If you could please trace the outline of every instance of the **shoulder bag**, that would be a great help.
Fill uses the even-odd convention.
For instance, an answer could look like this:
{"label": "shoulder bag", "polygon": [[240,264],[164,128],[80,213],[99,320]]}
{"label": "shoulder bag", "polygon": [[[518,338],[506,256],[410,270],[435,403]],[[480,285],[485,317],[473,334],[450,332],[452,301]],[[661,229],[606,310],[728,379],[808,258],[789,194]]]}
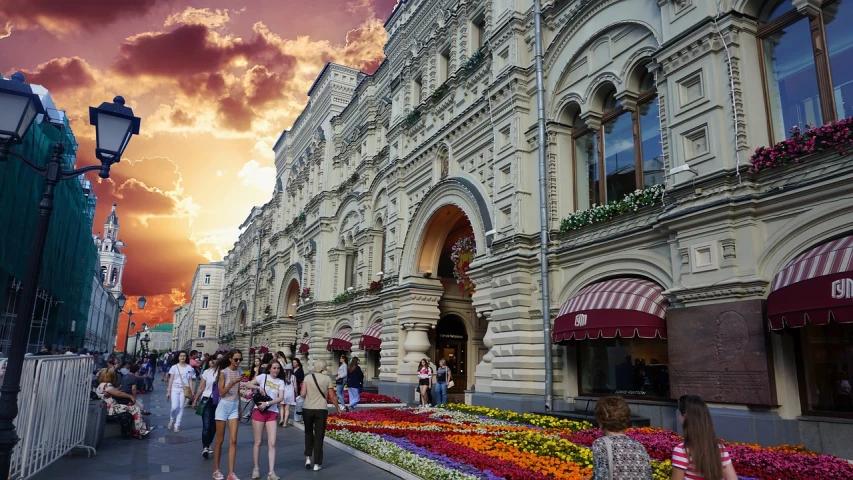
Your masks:
{"label": "shoulder bag", "polygon": [[608,466],[608,480],[614,480],[614,475],[613,466],[614,468],[613,456],[612,439],[607,436],[602,436],[605,444],[607,454]]}
{"label": "shoulder bag", "polygon": [[[191,388],[185,384],[185,382],[180,367],[177,367],[178,375],[180,379],[182,386],[184,395],[187,399],[191,399],[193,397],[193,393]],[[187,374],[188,375],[189,374],[189,370],[188,369]]]}
{"label": "shoulder bag", "polygon": [[265,373],[264,375],[263,373],[264,379],[262,387],[264,392],[257,391],[253,394],[252,399],[259,411],[265,412],[268,407],[264,408],[260,408],[260,404],[264,402],[269,402],[273,399],[266,394],[265,389],[265,384],[268,377]]}

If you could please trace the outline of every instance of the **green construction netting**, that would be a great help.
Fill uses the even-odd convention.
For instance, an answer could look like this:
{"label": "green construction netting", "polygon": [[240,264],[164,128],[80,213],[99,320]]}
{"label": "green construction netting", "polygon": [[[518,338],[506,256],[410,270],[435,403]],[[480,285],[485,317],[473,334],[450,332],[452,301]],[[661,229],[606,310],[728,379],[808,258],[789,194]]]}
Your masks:
{"label": "green construction netting", "polygon": [[[44,338],[45,343],[69,345],[81,345],[85,335],[93,280],[97,266],[97,252],[92,239],[92,206],[77,178],[61,181],[55,191],[54,208],[40,276],[40,286],[53,297],[54,302],[50,310]],[[20,160],[11,156],[7,162],[0,162],[0,310],[5,307],[8,295],[7,280],[10,276],[22,282],[25,275],[33,238],[37,214],[44,181]],[[66,148],[63,163],[63,169],[74,168],[77,144],[66,119],[62,131],[46,122],[33,124],[25,136],[23,143],[12,149],[42,166],[46,164],[55,142],[62,141]],[[32,332],[30,342],[37,341]]]}

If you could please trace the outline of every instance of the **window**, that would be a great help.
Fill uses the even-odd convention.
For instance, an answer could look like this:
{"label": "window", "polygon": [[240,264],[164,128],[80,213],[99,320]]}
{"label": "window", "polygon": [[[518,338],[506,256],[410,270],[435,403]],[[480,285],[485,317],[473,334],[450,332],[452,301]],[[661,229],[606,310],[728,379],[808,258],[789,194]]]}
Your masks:
{"label": "window", "polygon": [[348,253],[345,259],[345,288],[355,287],[356,283],[357,267],[357,251],[353,251]]}
{"label": "window", "polygon": [[[839,119],[853,116],[853,38],[853,32],[848,26],[853,20],[853,0],[824,1],[821,14],[811,19],[797,11],[790,0],[775,2],[766,17],[767,21],[758,30],[759,44],[765,79],[765,97],[770,116],[770,135],[775,142],[787,137],[793,127],[806,128],[809,124],[820,125]],[[826,39],[826,49],[822,46]]]}
{"label": "window", "polygon": [[573,134],[576,187],[576,210],[581,210],[619,200],[633,191],[663,183],[664,177],[658,103],[652,74],[646,74],[639,85],[643,92],[638,96],[636,111],[625,110],[615,99],[615,89],[606,95],[600,131],[595,132],[587,127],[576,128]]}
{"label": "window", "polygon": [[582,395],[614,395],[642,397],[670,398],[670,389],[668,366],[668,352],[667,341],[659,338],[651,339],[633,338],[627,339],[617,338],[611,339],[586,340],[578,342],[578,358],[579,390]]}
{"label": "window", "polygon": [[117,283],[118,279],[118,272],[117,268],[113,268],[112,271],[110,279],[110,283],[111,285],[115,285]]}
{"label": "window", "polygon": [[851,386],[850,370],[853,366],[853,324],[831,322],[825,325],[808,325],[799,329],[800,347],[798,354],[798,372],[800,376],[801,399],[804,414],[836,415],[853,417],[853,390]]}
{"label": "window", "polygon": [[422,100],[422,91],[423,85],[422,78],[419,74],[413,81],[412,89],[413,87],[412,96],[412,103],[416,106],[420,104]]}
{"label": "window", "polygon": [[481,14],[472,21],[472,43],[473,49],[472,53],[477,50],[483,47],[485,42],[485,38],[486,24],[485,18],[483,14]]}
{"label": "window", "polygon": [[450,73],[450,48],[449,46],[440,53],[438,66],[439,70],[439,82],[442,83],[446,81],[449,77]]}
{"label": "window", "polygon": [[198,330],[198,338],[205,338],[206,334],[206,326],[204,325],[199,325]]}
{"label": "window", "polygon": [[208,307],[209,301],[209,297],[207,296],[203,296],[202,299],[202,309],[207,309]]}
{"label": "window", "polygon": [[211,275],[209,274],[205,274],[204,279],[204,283],[205,285],[209,285],[211,280]]}

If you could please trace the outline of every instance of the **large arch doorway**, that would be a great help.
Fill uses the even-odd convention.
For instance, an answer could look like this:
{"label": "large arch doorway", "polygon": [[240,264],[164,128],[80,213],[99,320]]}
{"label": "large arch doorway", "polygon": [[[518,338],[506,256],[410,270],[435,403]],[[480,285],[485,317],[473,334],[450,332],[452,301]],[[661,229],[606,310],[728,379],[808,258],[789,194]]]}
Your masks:
{"label": "large arch doorway", "polygon": [[298,281],[296,279],[292,279],[288,284],[286,293],[284,296],[284,303],[282,313],[289,318],[294,318],[298,304],[300,289]]}
{"label": "large arch doorway", "polygon": [[442,357],[446,360],[455,384],[453,388],[447,390],[449,395],[464,395],[464,391],[469,387],[467,379],[469,374],[468,347],[468,335],[464,320],[459,315],[451,314],[443,317],[439,322],[436,329],[436,364]]}

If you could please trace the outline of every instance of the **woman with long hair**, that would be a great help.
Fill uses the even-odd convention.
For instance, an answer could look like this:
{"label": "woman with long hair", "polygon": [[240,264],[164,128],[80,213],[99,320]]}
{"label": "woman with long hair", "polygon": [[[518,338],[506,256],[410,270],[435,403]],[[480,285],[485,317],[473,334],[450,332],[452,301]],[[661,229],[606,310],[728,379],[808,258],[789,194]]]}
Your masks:
{"label": "woman with long hair", "polygon": [[335,381],[336,385],[336,393],[340,404],[345,404],[344,399],[344,386],[345,386],[348,374],[347,359],[346,355],[341,354],[339,358],[339,365]]}
{"label": "woman with long hair", "polygon": [[296,383],[296,391],[298,396],[295,403],[294,418],[294,422],[302,422],[302,405],[304,398],[301,394],[302,385],[305,377],[301,362],[297,357],[292,359],[293,376]]}
{"label": "woman with long hair", "polygon": [[295,406],[296,393],[295,380],[292,374],[292,366],[288,364],[284,366],[283,375],[284,390],[282,403],[284,406],[283,411],[279,407],[279,426],[283,427],[287,427],[289,422],[290,408],[291,406]]}
{"label": "woman with long hair", "polygon": [[201,414],[202,418],[202,439],[203,447],[202,456],[207,459],[211,452],[210,448],[216,432],[215,423],[215,415],[216,405],[213,404],[212,393],[213,387],[218,377],[218,372],[216,357],[209,357],[207,362],[204,366],[199,387],[193,400],[193,409],[197,409],[200,398],[204,403],[204,407]]}
{"label": "woman with long hair", "polygon": [[242,352],[237,349],[233,349],[219,359],[216,366],[218,373],[218,388],[220,399],[215,412],[216,430],[216,441],[214,449],[214,467],[213,480],[225,480],[220,470],[220,460],[227,422],[229,433],[229,452],[228,457],[229,471],[228,480],[239,480],[234,473],[240,404],[238,383],[241,381],[242,373],[239,366],[243,359]]}
{"label": "woman with long hair", "polygon": [[[179,432],[186,400],[191,400],[194,395],[192,391],[192,379],[195,378],[195,371],[188,363],[188,355],[186,351],[179,351],[177,354],[177,363],[171,366],[169,373],[169,378],[168,387],[166,393],[166,399],[171,401],[170,420],[167,428],[170,429],[174,428],[175,433]],[[189,399],[185,393],[187,387],[189,390]]]}
{"label": "woman with long hair", "polygon": [[360,362],[358,357],[353,356],[348,369],[347,379],[347,383],[349,394],[349,403],[346,407],[346,411],[354,410],[358,404],[360,399],[360,393],[363,389],[363,385],[364,375],[362,370],[359,365]]}
{"label": "woman with long hair", "polygon": [[251,479],[261,479],[258,465],[260,448],[262,441],[264,430],[266,430],[267,436],[269,472],[266,480],[281,480],[274,472],[276,435],[277,437],[276,422],[278,418],[278,405],[284,400],[284,382],[279,378],[281,371],[281,365],[275,361],[270,361],[267,373],[262,373],[246,385],[250,388],[259,391],[272,399],[255,405],[252,412],[252,422],[254,437],[254,446],[253,451],[254,467]]}
{"label": "woman with long hair", "polygon": [[430,373],[429,360],[423,357],[419,364],[418,370],[419,386],[421,406],[423,408],[427,408],[428,404],[427,391],[430,386],[431,377]]}
{"label": "woman with long hair", "polygon": [[699,396],[685,395],[679,398],[678,405],[678,421],[682,425],[684,434],[684,441],[676,446],[673,451],[672,462],[672,480],[737,480],[736,472],[728,452],[724,445],[717,439],[709,410],[706,404]]}
{"label": "woman with long hair", "polygon": [[256,377],[260,373],[261,363],[261,357],[254,357],[253,363],[250,369],[248,378],[250,381]]}
{"label": "woman with long hair", "polygon": [[439,368],[437,369],[436,388],[436,406],[446,406],[448,395],[448,383],[452,381],[452,373],[448,367],[445,357],[439,360]]}
{"label": "woman with long hair", "polygon": [[96,395],[104,401],[107,407],[108,415],[118,415],[126,412],[132,415],[134,422],[132,433],[135,437],[140,439],[147,435],[153,428],[148,428],[143,418],[141,408],[134,403],[133,396],[120,390],[114,386],[117,382],[116,372],[111,369],[102,369],[97,380],[99,384],[95,391]]}

